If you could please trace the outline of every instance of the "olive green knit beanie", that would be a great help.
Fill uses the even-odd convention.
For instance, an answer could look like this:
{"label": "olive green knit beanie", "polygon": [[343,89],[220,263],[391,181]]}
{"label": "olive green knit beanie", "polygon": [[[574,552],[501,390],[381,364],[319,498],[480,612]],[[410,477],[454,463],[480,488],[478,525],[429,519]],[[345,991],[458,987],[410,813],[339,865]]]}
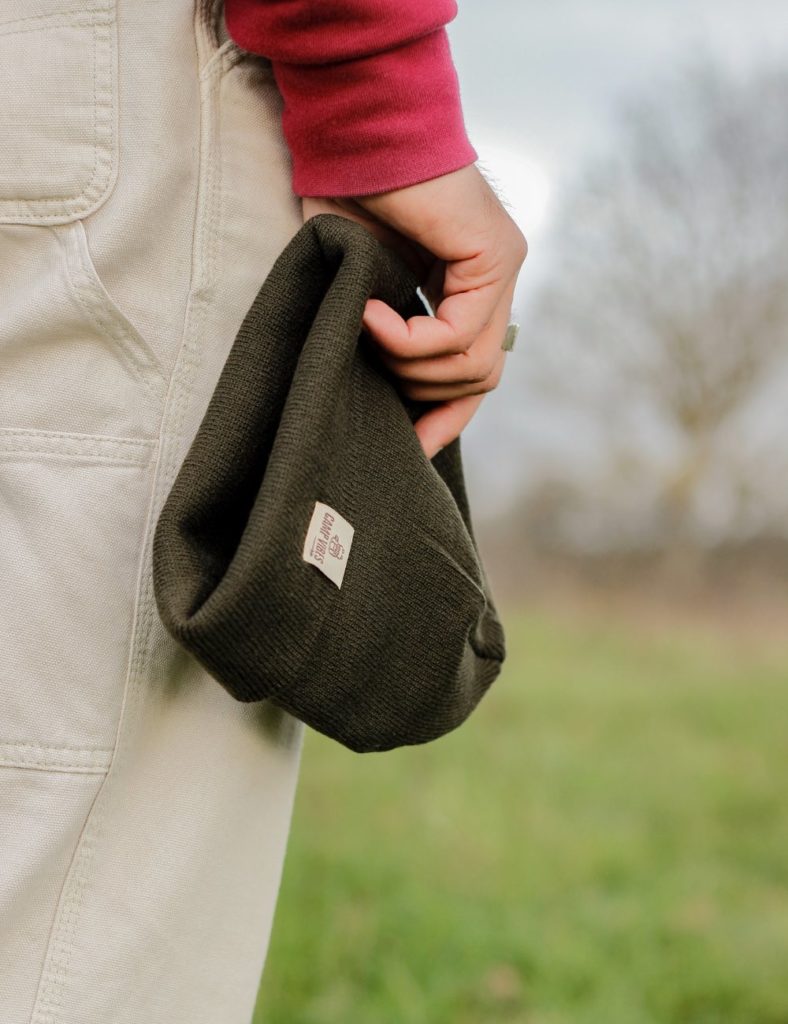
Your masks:
{"label": "olive green knit beanie", "polygon": [[473,534],[458,438],[428,460],[412,424],[431,404],[404,400],[361,326],[367,298],[380,297],[405,317],[426,311],[417,293],[417,281],[402,259],[358,223],[331,213],[309,218],[281,252],[241,325],[204,417],[161,512],[154,537],[153,577],[158,610],[168,631],[239,701],[267,700],[355,751],[378,751],[430,741],[464,722],[500,671],[505,656],[504,635]]}

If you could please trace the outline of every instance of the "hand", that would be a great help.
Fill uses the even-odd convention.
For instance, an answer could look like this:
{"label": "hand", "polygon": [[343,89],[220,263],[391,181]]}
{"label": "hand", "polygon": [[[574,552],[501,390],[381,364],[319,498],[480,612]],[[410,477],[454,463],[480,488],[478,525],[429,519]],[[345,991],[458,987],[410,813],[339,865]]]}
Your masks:
{"label": "hand", "polygon": [[362,323],[379,348],[381,359],[398,380],[399,390],[412,399],[441,402],[418,419],[415,428],[423,448],[429,458],[461,433],[487,393],[498,385],[507,352],[500,347],[509,321],[516,280],[528,251],[526,239],[477,167],[473,165],[401,189],[353,198],[302,198],[304,219],[326,211],[357,219],[383,243],[398,252],[414,271],[435,315],[414,315],[406,321],[380,299],[368,300]]}

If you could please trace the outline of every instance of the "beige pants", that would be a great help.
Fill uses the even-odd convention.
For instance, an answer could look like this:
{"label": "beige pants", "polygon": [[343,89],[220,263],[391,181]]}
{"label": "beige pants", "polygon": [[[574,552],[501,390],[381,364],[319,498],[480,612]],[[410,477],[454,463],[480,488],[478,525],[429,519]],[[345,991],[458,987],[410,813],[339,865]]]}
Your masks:
{"label": "beige pants", "polygon": [[3,0],[0,4],[0,572],[0,1022],[15,1024],[249,1024],[266,951],[296,787],[303,726],[268,704],[238,704],[170,639],[158,618],[151,585],[150,552],[155,519],[203,413],[239,324],[275,258],[301,224],[300,202],[291,192],[289,158],[280,130],[280,98],[267,60],[240,51],[224,32],[222,11],[213,0]]}

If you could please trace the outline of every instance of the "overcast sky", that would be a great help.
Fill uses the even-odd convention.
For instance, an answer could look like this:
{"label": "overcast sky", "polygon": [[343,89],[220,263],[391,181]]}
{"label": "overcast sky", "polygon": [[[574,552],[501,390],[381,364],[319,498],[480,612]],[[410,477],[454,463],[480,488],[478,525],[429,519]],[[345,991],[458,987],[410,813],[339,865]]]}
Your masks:
{"label": "overcast sky", "polygon": [[788,59],[788,0],[553,0],[549,3],[526,0],[459,0],[459,13],[448,29],[459,76],[468,132],[485,166],[494,171],[515,209],[522,228],[536,247],[549,227],[550,214],[560,200],[561,187],[594,153],[610,146],[615,112],[619,99],[643,88],[657,87],[661,77],[695,50],[707,52],[741,74],[766,59]]}
{"label": "overcast sky", "polygon": [[[459,0],[459,13],[447,30],[459,75],[467,128],[484,168],[492,172],[512,205],[512,212],[529,240],[529,255],[520,278],[513,316],[524,321],[519,344],[527,344],[527,318],[521,316],[530,289],[540,280],[540,255],[549,248],[552,219],[568,184],[597,153],[601,155],[614,144],[615,111],[621,100],[632,93],[659,88],[659,83],[694,52],[709,55],[741,75],[766,62],[788,60],[788,0],[550,0]],[[516,412],[522,401],[514,374],[505,374],[499,387],[486,398],[464,435],[470,483],[479,506],[503,498],[517,473]]]}

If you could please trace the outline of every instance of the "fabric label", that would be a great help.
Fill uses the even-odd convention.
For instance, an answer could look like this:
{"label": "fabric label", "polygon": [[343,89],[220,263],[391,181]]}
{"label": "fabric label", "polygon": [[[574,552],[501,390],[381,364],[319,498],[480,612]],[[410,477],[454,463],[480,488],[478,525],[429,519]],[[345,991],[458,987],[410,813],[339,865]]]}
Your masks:
{"label": "fabric label", "polygon": [[319,568],[337,587],[341,587],[354,532],[353,526],[335,510],[317,500],[308,528],[303,551],[303,559]]}

